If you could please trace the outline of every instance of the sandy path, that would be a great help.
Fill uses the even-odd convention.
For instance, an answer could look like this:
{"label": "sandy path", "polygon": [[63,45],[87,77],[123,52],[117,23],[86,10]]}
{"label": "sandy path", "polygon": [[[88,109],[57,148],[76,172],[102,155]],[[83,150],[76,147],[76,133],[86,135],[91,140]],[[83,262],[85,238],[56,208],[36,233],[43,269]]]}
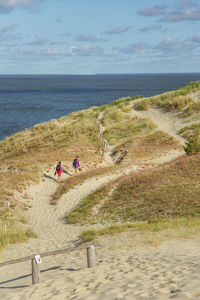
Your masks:
{"label": "sandy path", "polygon": [[181,120],[176,117],[176,115],[170,112],[164,113],[160,110],[151,108],[150,107],[148,111],[139,111],[133,110],[132,113],[133,116],[138,116],[143,118],[147,118],[151,120],[158,126],[158,130],[160,130],[172,136],[176,139],[183,145],[185,144],[185,139],[181,137],[178,133],[181,128],[185,126],[185,124],[181,122]]}
{"label": "sandy path", "polygon": [[[58,183],[55,182],[54,178],[51,178],[51,174],[53,174],[53,170],[48,174],[45,175],[45,179],[38,184],[34,185],[27,189],[26,194],[32,199],[31,203],[32,206],[28,213],[31,227],[38,236],[38,239],[30,239],[29,243],[13,245],[9,245],[8,249],[4,253],[4,260],[7,260],[37,253],[73,246],[73,242],[78,238],[78,235],[83,228],[78,226],[67,224],[66,215],[69,211],[79,204],[85,196],[95,191],[106,183],[130,172],[136,171],[140,168],[133,165],[122,172],[121,170],[112,174],[96,176],[87,180],[83,183],[68,191],[68,193],[64,194],[55,206],[49,204],[51,197],[56,190]],[[62,177],[63,179],[69,176],[63,173]]]}

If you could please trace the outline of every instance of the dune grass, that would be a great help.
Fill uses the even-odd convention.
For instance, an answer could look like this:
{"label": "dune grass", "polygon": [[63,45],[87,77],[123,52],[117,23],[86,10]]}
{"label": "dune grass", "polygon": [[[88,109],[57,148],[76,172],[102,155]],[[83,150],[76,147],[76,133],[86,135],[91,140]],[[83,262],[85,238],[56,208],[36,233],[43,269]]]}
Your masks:
{"label": "dune grass", "polygon": [[116,222],[129,222],[140,221],[157,220],[169,218],[196,216],[200,216],[200,203],[199,199],[200,189],[200,175],[199,171],[200,165],[200,155],[188,157],[185,156],[163,166],[158,167],[143,171],[137,174],[133,174],[119,180],[111,183],[95,193],[86,197],[80,205],[67,216],[68,223],[87,223],[91,224],[95,223]]}
{"label": "dune grass", "polygon": [[184,111],[185,109],[185,116],[190,115],[194,113],[200,112],[200,108],[199,103],[197,103],[193,100],[189,94],[200,90],[200,81],[196,81],[198,82],[191,82],[189,85],[172,92],[165,93],[161,95],[153,97],[148,98],[134,104],[134,108],[138,110],[146,110],[150,107],[153,107],[162,109],[166,111]]}
{"label": "dune grass", "polygon": [[156,158],[162,155],[168,151],[175,150],[182,150],[182,147],[178,141],[164,132],[158,130],[154,132],[150,132],[149,134],[138,136],[128,139],[123,143],[115,147],[116,151],[120,149],[124,149],[124,150],[128,151],[128,157],[133,163],[138,164],[143,161],[143,162],[147,160]]}
{"label": "dune grass", "polygon": [[85,144],[99,146],[101,145],[101,141],[97,133],[98,131],[98,120],[94,117],[92,118],[80,117],[75,120],[61,126],[60,126],[58,121],[53,121],[39,124],[34,126],[33,128],[22,131],[10,137],[7,137],[4,141],[0,142],[0,159],[3,159],[11,157],[16,157],[20,156],[24,154],[34,154],[40,151],[47,153],[47,151],[50,151],[64,147],[68,147],[76,143],[80,145]]}
{"label": "dune grass", "polygon": [[5,212],[1,212],[0,217],[0,249],[2,249],[8,244],[12,244],[18,242],[25,242],[30,238],[36,238],[37,236],[30,228],[22,226],[22,222],[23,223],[27,224],[27,220],[24,219],[24,216],[17,220],[16,220],[15,216],[13,217],[7,213]]}
{"label": "dune grass", "polygon": [[195,115],[200,113],[200,102],[199,102],[194,101],[192,102],[184,109],[182,113],[182,117],[189,117],[195,114]]}
{"label": "dune grass", "polygon": [[86,242],[98,240],[98,238],[107,235],[114,235],[126,232],[130,232],[134,238],[135,244],[138,244],[138,241],[146,244],[147,243],[153,245],[159,245],[161,241],[172,239],[188,239],[196,237],[200,232],[200,221],[199,217],[189,217],[185,218],[177,218],[162,220],[156,220],[130,223],[121,225],[117,224],[109,226],[104,226],[100,228],[96,229],[91,229],[85,230],[80,234],[80,238],[82,242]]}
{"label": "dune grass", "polygon": [[184,138],[188,140],[192,138],[194,138],[198,136],[200,136],[200,123],[196,123],[194,124],[193,124],[189,126],[187,126],[181,129],[179,132]]}
{"label": "dune grass", "polygon": [[120,142],[124,142],[126,140],[132,138],[130,137],[135,137],[140,134],[146,134],[156,127],[154,123],[149,120],[145,119],[140,119],[136,118],[128,118],[121,122],[119,122],[113,126],[106,129],[103,134],[106,140],[107,140],[110,145],[114,145]]}
{"label": "dune grass", "polygon": [[114,125],[120,123],[124,121],[130,121],[132,120],[131,113],[130,115],[131,108],[126,106],[122,109],[121,109],[117,107],[110,107],[109,109],[105,110],[102,118],[101,119],[102,124],[107,127],[108,126]]}
{"label": "dune grass", "polygon": [[161,95],[158,97],[154,97],[146,99],[145,99],[142,101],[134,104],[134,108],[138,110],[146,110],[150,107],[152,107],[162,109],[166,111],[183,111],[189,104],[191,108],[191,114],[192,112],[192,107],[194,106],[192,97],[186,96],[178,95],[170,93],[169,94],[165,94]]}

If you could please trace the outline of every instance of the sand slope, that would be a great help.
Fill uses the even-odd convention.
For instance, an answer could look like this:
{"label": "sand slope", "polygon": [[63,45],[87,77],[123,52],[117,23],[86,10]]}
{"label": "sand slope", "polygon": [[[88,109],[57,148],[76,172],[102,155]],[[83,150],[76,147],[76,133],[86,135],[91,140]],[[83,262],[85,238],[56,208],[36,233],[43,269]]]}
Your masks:
{"label": "sand slope", "polygon": [[133,242],[127,249],[120,249],[119,245],[125,241],[121,235],[117,240],[110,238],[96,249],[96,268],[92,269],[86,268],[86,254],[84,250],[75,253],[55,256],[43,259],[41,266],[41,282],[36,285],[31,285],[30,262],[23,263],[16,265],[4,267],[5,276],[1,275],[0,288],[0,299],[60,299],[77,299],[81,300],[86,299],[119,299],[123,300],[136,299],[200,299],[199,273],[200,257],[200,245],[194,242],[173,241],[163,244],[157,248],[148,246],[140,248],[135,246]]}

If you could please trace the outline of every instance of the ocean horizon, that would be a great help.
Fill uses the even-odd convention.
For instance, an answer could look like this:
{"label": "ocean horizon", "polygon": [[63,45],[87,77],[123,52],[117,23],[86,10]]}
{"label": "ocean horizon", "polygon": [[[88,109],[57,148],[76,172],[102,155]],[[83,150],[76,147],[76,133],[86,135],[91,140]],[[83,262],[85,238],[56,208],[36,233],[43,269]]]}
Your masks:
{"label": "ocean horizon", "polygon": [[68,115],[74,111],[83,110],[93,106],[97,106],[109,103],[117,99],[124,97],[142,96],[147,97],[177,89],[188,84],[193,81],[200,81],[200,73],[165,73],[113,74],[109,74],[74,75],[69,74],[65,75],[59,74],[44,75],[30,74],[24,75],[22,74],[0,75],[0,140],[39,123],[48,121]]}

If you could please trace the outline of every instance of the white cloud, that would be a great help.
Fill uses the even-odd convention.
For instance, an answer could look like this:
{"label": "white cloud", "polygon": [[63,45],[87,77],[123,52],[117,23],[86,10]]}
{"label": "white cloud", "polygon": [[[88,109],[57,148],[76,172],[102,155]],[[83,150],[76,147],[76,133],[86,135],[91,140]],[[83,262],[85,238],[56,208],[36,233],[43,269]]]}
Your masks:
{"label": "white cloud", "polygon": [[112,50],[117,50],[122,53],[125,54],[143,54],[150,48],[151,48],[148,44],[140,42],[136,43],[129,44],[127,47],[120,48],[116,48]]}
{"label": "white cloud", "polygon": [[42,53],[46,55],[61,56],[65,56],[67,55],[67,51],[65,50],[56,49],[54,48],[55,49],[49,48]]}
{"label": "white cloud", "polygon": [[141,32],[147,32],[155,30],[160,30],[161,28],[161,26],[159,25],[154,25],[150,24],[140,29]]}
{"label": "white cloud", "polygon": [[116,27],[110,30],[104,31],[103,33],[107,35],[120,34],[125,33],[123,32],[128,32],[130,28],[131,27],[120,28],[122,27]]}
{"label": "white cloud", "polygon": [[30,8],[34,6],[36,4],[43,1],[47,1],[45,0],[0,0],[0,11],[3,12],[7,13],[17,8]]}
{"label": "white cloud", "polygon": [[144,16],[160,16],[165,14],[165,12],[166,6],[164,5],[157,5],[153,6],[153,7],[140,10],[137,11],[137,14]]}
{"label": "white cloud", "polygon": [[163,53],[168,54],[172,54],[177,55],[188,54],[190,57],[191,55],[191,54],[195,49],[199,47],[199,45],[194,43],[189,40],[185,40],[183,41],[176,39],[172,37],[168,37],[160,42],[155,48],[161,50]]}
{"label": "white cloud", "polygon": [[95,37],[97,36],[88,35],[80,34],[82,35],[78,35],[75,39],[75,41],[88,42],[103,42],[104,40],[100,38]]}
{"label": "white cloud", "polygon": [[198,5],[194,2],[190,0],[180,0],[174,5],[179,8],[188,7],[196,6]]}
{"label": "white cloud", "polygon": [[17,7],[26,7],[32,4],[32,0],[0,0],[0,9],[2,9],[4,11],[9,11]]}
{"label": "white cloud", "polygon": [[43,38],[37,37],[36,38],[36,39],[31,41],[25,44],[27,45],[40,46],[45,45],[48,41],[48,40]]}
{"label": "white cloud", "polygon": [[191,41],[196,43],[200,43],[200,34],[198,35],[196,35],[191,38]]}
{"label": "white cloud", "polygon": [[137,11],[137,14],[144,16],[153,17],[160,16],[161,18],[157,21],[162,22],[171,22],[192,21],[200,21],[200,9],[194,1],[188,0],[179,0],[178,2],[174,4],[173,8],[175,8],[174,10],[170,9],[171,8],[164,5],[156,5],[152,7],[140,10]]}
{"label": "white cloud", "polygon": [[192,9],[187,9],[183,11],[177,10],[171,12],[167,14],[160,19],[161,22],[172,22],[189,21],[200,21],[200,8],[190,8]]}
{"label": "white cloud", "polygon": [[15,31],[18,26],[17,24],[11,24],[6,26],[0,25],[0,40],[2,45],[3,43],[5,47],[6,43],[8,47],[11,47],[11,45],[17,44],[13,41],[18,41],[18,43],[21,39],[22,38],[20,34],[16,33],[15,32]]}
{"label": "white cloud", "polygon": [[103,48],[97,47],[92,47],[89,45],[83,45],[85,46],[79,47],[71,46],[68,51],[68,55],[75,56],[102,56],[104,53]]}
{"label": "white cloud", "polygon": [[3,34],[11,31],[11,32],[15,30],[18,25],[14,24],[10,24],[12,25],[8,25],[6,26],[0,25],[0,35],[2,35]]}
{"label": "white cloud", "polygon": [[43,51],[43,54],[47,55],[56,56],[83,56],[87,57],[92,56],[102,56],[104,53],[103,49],[99,47],[92,47],[88,45],[85,45],[81,47],[73,46],[71,46],[67,49],[69,50],[63,50],[55,48],[48,48],[47,50]]}
{"label": "white cloud", "polygon": [[70,46],[68,51],[69,55],[73,56],[77,55],[75,53],[75,49],[78,47],[75,46]]}

